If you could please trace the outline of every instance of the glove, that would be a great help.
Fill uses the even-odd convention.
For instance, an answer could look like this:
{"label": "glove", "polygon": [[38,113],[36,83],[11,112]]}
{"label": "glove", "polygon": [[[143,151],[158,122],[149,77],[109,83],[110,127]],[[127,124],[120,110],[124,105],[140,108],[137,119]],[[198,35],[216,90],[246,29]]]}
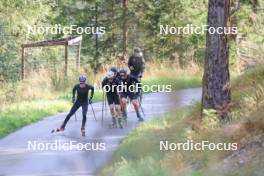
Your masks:
{"label": "glove", "polygon": [[72,98],[72,103],[75,103],[76,99],[74,98]]}
{"label": "glove", "polygon": [[91,97],[88,101],[89,105],[90,104],[94,103],[92,101],[92,99]]}
{"label": "glove", "polygon": [[134,67],[132,66],[128,67],[131,69],[129,70],[134,70]]}

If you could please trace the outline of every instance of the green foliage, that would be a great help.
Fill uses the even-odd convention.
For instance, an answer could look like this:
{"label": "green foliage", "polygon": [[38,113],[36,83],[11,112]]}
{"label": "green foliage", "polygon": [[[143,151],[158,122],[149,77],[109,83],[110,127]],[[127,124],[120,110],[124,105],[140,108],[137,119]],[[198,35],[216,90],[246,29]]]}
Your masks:
{"label": "green foliage", "polygon": [[[13,0],[4,0],[0,2],[0,59],[1,63],[0,68],[0,80],[11,81],[19,79],[20,63],[20,45],[23,43],[66,37],[68,35],[32,34],[27,32],[28,26],[38,26],[51,27],[58,23],[63,27],[74,24],[80,27],[96,27],[101,26],[106,27],[106,33],[103,35],[83,35],[81,64],[85,67],[89,64],[88,69],[92,68],[95,72],[105,63],[120,58],[123,52],[123,38],[122,34],[125,28],[127,28],[128,54],[136,46],[142,47],[147,60],[166,60],[170,59],[181,66],[187,65],[191,62],[202,63],[205,55],[205,34],[198,35],[194,34],[160,35],[160,25],[167,25],[177,27],[183,27],[189,24],[199,27],[206,24],[207,16],[207,0],[198,1],[190,0],[131,0],[127,2],[126,16],[124,16],[123,11],[122,1],[110,0],[68,0],[64,1],[50,0],[37,1],[21,0],[17,1]],[[259,59],[263,57],[258,51],[264,40],[263,20],[264,14],[262,10],[255,10],[264,8],[264,1],[258,1],[257,7],[254,6],[253,1],[240,1],[239,9],[231,17],[231,22],[233,26],[237,26],[239,31],[238,36],[230,36],[230,59],[231,67],[235,68],[240,66],[237,57],[238,48],[243,55]],[[43,49],[26,49],[27,67],[28,71],[36,70],[40,67],[60,71],[62,69],[54,66],[63,62],[63,48],[58,47]],[[235,39],[238,37],[251,45],[247,48],[241,45]],[[238,1],[234,0],[232,6]],[[68,64],[72,67],[74,62]],[[75,58],[72,54],[69,58]]]}
{"label": "green foliage", "polygon": [[42,39],[46,36],[34,35],[28,33],[27,28],[29,26],[46,24],[48,22],[47,18],[52,19],[53,14],[51,13],[51,9],[53,6],[52,0],[38,1],[18,0],[20,1],[10,0],[4,0],[0,2],[0,63],[1,61],[0,70],[0,79],[10,81],[8,80],[16,81],[19,77],[20,62],[19,58],[21,54],[20,51],[21,49],[20,44],[31,39],[38,40]]}

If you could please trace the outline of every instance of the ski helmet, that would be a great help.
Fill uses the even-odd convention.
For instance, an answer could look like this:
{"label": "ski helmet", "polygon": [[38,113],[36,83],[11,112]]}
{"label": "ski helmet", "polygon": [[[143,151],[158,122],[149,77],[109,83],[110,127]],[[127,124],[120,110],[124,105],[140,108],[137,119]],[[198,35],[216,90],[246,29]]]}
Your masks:
{"label": "ski helmet", "polygon": [[79,78],[79,82],[81,83],[85,83],[87,78],[85,76],[81,75]]}
{"label": "ski helmet", "polygon": [[142,50],[138,47],[136,47],[133,49],[134,53],[140,53],[141,51]]}
{"label": "ski helmet", "polygon": [[124,76],[127,75],[127,71],[126,70],[122,68],[122,70],[121,68],[119,72],[120,76]]}
{"label": "ski helmet", "polygon": [[117,73],[118,70],[117,69],[115,66],[113,66],[110,68],[110,72],[111,71],[115,73]]}
{"label": "ski helmet", "polygon": [[112,79],[114,77],[115,73],[114,72],[110,70],[107,74],[106,76],[108,79]]}

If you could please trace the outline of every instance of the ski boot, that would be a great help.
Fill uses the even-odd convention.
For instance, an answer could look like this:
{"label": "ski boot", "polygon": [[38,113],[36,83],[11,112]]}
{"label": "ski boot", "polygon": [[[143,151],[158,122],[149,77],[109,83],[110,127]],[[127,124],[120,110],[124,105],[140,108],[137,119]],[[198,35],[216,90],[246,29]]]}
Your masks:
{"label": "ski boot", "polygon": [[127,123],[127,112],[123,112],[123,120],[126,125]]}
{"label": "ski boot", "polygon": [[144,120],[141,115],[138,111],[136,111],[137,117],[139,122],[143,122]]}
{"label": "ski boot", "polygon": [[116,119],[115,117],[112,117],[112,123],[111,128],[117,128],[117,124]]}
{"label": "ski boot", "polygon": [[81,133],[84,138],[85,136],[85,129],[83,128],[81,128]]}
{"label": "ski boot", "polygon": [[122,122],[122,118],[118,118],[118,124],[120,129],[124,128],[123,127]]}

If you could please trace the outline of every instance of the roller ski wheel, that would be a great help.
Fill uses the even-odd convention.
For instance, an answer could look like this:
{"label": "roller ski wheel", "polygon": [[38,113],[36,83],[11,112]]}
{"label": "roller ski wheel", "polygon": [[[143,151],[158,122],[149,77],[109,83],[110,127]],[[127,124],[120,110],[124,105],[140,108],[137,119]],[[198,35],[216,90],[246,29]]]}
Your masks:
{"label": "roller ski wheel", "polygon": [[109,128],[112,129],[116,129],[117,128],[117,124],[109,124]]}
{"label": "roller ski wheel", "polygon": [[122,119],[123,123],[127,125],[127,116],[125,114]]}
{"label": "roller ski wheel", "polygon": [[51,133],[55,133],[62,132],[66,129],[62,128],[58,128],[56,129],[52,129]]}
{"label": "roller ski wheel", "polygon": [[127,119],[125,118],[124,117],[123,122],[126,126],[127,124]]}
{"label": "roller ski wheel", "polygon": [[138,117],[138,121],[140,122],[144,122],[144,119],[142,117]]}

